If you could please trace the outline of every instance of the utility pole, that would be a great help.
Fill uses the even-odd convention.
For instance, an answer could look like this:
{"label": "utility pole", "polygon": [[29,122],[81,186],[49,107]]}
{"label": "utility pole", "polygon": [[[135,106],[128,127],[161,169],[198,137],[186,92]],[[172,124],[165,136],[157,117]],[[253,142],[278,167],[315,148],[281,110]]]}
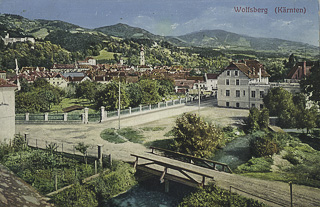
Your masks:
{"label": "utility pole", "polygon": [[198,103],[199,116],[200,118],[200,81],[198,81],[198,97],[199,105]]}
{"label": "utility pole", "polygon": [[119,91],[118,89],[119,93],[119,101],[118,99],[119,102],[118,111],[119,109],[118,114],[119,112],[118,117],[118,127],[120,130],[120,119],[121,109],[121,105],[120,100],[121,102],[120,93],[120,71],[119,73],[119,77],[118,75],[119,79]]}

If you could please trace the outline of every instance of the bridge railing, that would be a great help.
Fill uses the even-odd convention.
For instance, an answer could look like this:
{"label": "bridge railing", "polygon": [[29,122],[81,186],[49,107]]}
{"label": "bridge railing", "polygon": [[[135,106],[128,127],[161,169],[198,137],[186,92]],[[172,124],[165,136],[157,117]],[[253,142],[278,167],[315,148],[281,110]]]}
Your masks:
{"label": "bridge railing", "polygon": [[151,149],[153,154],[161,153],[162,156],[164,156],[178,160],[190,163],[204,167],[217,170],[219,168],[224,172],[232,173],[232,171],[228,165],[224,163],[222,163],[215,161],[207,159],[199,158],[194,156],[181,153],[161,148],[151,146],[150,149]]}

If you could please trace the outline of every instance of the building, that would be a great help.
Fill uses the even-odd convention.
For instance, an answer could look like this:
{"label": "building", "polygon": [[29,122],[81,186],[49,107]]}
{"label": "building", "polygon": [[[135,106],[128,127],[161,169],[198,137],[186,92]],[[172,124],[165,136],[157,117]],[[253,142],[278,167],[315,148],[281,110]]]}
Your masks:
{"label": "building", "polygon": [[305,61],[303,62],[299,62],[295,64],[288,74],[285,80],[285,82],[289,82],[291,83],[298,82],[304,78],[310,75],[310,69],[314,66],[315,62],[311,61]]}
{"label": "building", "polygon": [[247,108],[256,107],[259,109],[263,109],[263,99],[266,94],[270,88],[269,79],[270,75],[265,71],[264,66],[255,60],[247,60],[240,62],[236,63],[232,63],[223,70],[219,75],[217,79],[217,94],[218,106],[226,107],[243,108]]}
{"label": "building", "polygon": [[93,57],[89,57],[87,58],[83,61],[78,61],[78,64],[81,65],[98,65],[96,63],[96,59],[92,58]]}
{"label": "building", "polygon": [[13,84],[8,84],[6,80],[2,79],[0,79],[0,129],[0,142],[4,142],[14,138],[15,130],[15,91],[17,88],[17,86]]}
{"label": "building", "polygon": [[8,45],[9,43],[13,44],[11,43],[22,42],[27,42],[29,41],[33,43],[33,44],[35,43],[35,39],[32,37],[15,38],[10,38],[10,36],[8,32],[7,34],[4,38],[2,37],[1,37],[4,42],[5,45]]}

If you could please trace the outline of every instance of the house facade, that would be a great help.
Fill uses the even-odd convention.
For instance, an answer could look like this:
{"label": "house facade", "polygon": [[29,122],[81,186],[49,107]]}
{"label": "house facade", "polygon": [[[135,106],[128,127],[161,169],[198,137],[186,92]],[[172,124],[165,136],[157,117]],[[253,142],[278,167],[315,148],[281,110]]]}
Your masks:
{"label": "house facade", "polygon": [[4,79],[0,79],[0,131],[0,142],[8,142],[9,140],[14,138],[15,130],[15,91],[17,88],[17,86],[12,84],[8,84]]}
{"label": "house facade", "polygon": [[255,60],[247,60],[245,61],[236,63],[232,63],[223,70],[217,79],[217,96],[218,106],[224,107],[243,108],[248,108],[255,107],[259,109],[263,109],[263,98],[267,93],[270,88],[269,79],[270,75],[265,71],[262,64]]}

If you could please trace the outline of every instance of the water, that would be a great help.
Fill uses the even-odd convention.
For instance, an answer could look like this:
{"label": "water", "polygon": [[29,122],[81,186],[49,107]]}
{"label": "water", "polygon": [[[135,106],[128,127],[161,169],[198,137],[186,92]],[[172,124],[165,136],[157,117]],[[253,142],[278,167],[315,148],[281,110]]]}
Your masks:
{"label": "water", "polygon": [[159,177],[154,177],[146,181],[141,182],[136,186],[131,189],[127,192],[109,200],[103,207],[175,207],[181,202],[184,197],[194,191],[196,189],[189,187],[174,182],[170,182],[170,192],[165,194],[164,188],[164,184],[160,184]]}
{"label": "water", "polygon": [[228,165],[232,170],[236,169],[239,165],[246,163],[251,158],[249,144],[252,137],[251,135],[246,135],[248,136],[239,137],[229,143],[223,148],[217,151],[212,159],[212,160],[228,164]]}
{"label": "water", "polygon": [[[164,193],[164,184],[159,184],[159,177],[152,177],[151,179],[140,183],[136,186],[129,190],[129,191],[110,200],[103,206],[108,207],[171,207],[175,207],[182,201],[183,197],[188,195],[196,189],[172,182],[170,182],[170,193]],[[229,143],[223,148],[216,152],[215,156],[211,159],[216,161],[228,164],[231,169],[233,170],[238,166],[247,162],[251,158],[249,146],[250,140],[253,136],[261,135],[261,132],[250,135],[239,137]]]}

